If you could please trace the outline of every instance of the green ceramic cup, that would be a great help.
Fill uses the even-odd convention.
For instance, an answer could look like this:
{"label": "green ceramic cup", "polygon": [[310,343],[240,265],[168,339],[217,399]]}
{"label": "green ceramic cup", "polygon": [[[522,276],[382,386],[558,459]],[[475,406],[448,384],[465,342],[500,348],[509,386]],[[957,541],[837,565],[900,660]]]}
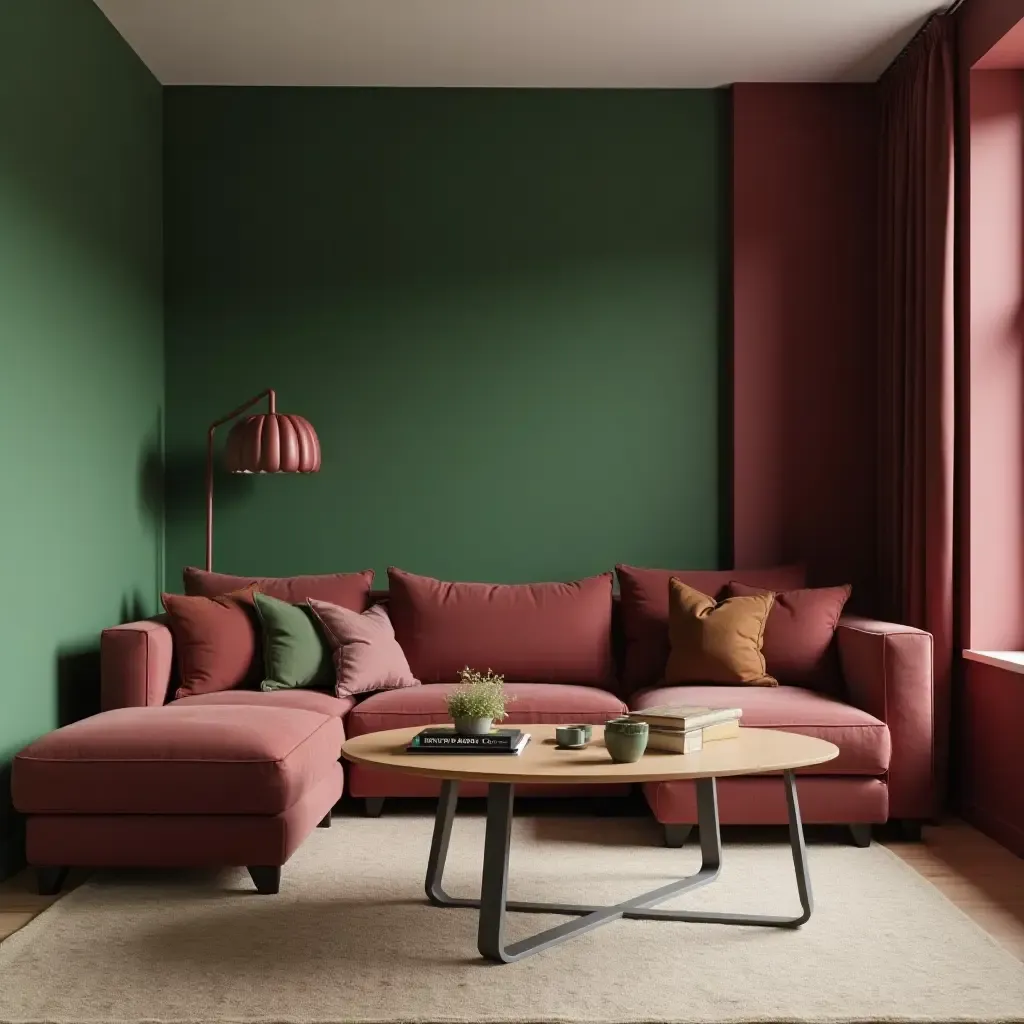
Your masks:
{"label": "green ceramic cup", "polygon": [[625,718],[617,718],[607,722],[604,731],[605,745],[613,761],[617,763],[631,763],[640,760],[646,749],[649,733],[648,723]]}
{"label": "green ceramic cup", "polygon": [[574,726],[564,726],[556,728],[556,737],[557,745],[562,748],[573,749],[579,749],[585,747],[589,738],[582,727]]}

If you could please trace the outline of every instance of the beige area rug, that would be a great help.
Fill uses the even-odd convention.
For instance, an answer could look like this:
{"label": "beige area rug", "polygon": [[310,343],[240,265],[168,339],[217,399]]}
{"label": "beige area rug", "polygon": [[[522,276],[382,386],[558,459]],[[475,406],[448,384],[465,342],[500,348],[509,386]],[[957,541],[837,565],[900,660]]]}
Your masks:
{"label": "beige area rug", "polygon": [[[0,1021],[75,1024],[146,1022],[311,1024],[317,1022],[670,1022],[1024,1021],[1024,967],[917,874],[885,849],[816,844],[808,851],[817,907],[810,922],[798,931],[620,920],[515,965],[488,965],[476,956],[476,912],[426,906],[421,892],[431,829],[429,817],[403,816],[336,820],[331,830],[314,832],[286,868],[282,892],[274,898],[254,895],[245,872],[197,873],[117,872],[94,877],[0,946]],[[565,819],[517,818],[511,866],[511,898],[613,902],[654,887],[697,868],[699,850],[662,848],[654,824],[642,819]],[[727,844],[721,880],[673,904],[767,914],[799,911],[787,845]],[[484,821],[469,817],[457,819],[446,881],[452,895],[478,892]],[[556,917],[518,914],[511,918],[511,940],[552,925]]]}

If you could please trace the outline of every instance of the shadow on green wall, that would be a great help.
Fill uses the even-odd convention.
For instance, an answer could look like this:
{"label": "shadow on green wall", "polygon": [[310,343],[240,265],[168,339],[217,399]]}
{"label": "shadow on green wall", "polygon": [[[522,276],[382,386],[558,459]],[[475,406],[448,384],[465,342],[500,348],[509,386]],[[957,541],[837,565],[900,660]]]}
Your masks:
{"label": "shadow on green wall", "polygon": [[[79,644],[65,644],[58,647],[55,657],[55,672],[57,691],[57,725],[64,726],[97,713],[100,709],[100,653],[98,640]],[[12,763],[0,763],[0,878],[4,878],[25,867],[25,832],[23,816],[14,809],[11,790]],[[129,603],[141,607],[142,596],[137,594],[123,604],[123,615],[129,614]]]}
{"label": "shadow on green wall", "polygon": [[[198,449],[168,454],[163,458],[156,452],[150,452],[141,469],[141,488],[150,507],[160,509],[165,522],[170,526],[184,524],[203,529],[206,497],[205,477],[206,471],[205,452]],[[228,473],[215,461],[214,496],[215,494],[215,513],[250,499],[256,483],[251,475]],[[172,565],[164,582],[165,588],[176,589],[180,582],[178,576],[181,566]],[[203,552],[198,548],[192,561],[198,564]]]}
{"label": "shadow on green wall", "polygon": [[[56,653],[55,666],[58,700],[58,726],[65,726],[100,712],[100,640],[98,636],[95,640],[60,645]],[[117,625],[147,619],[152,613],[151,606],[142,592],[135,588],[122,596]]]}
{"label": "shadow on green wall", "polygon": [[[141,447],[138,463],[138,500],[140,512],[160,536],[157,571],[158,588],[153,611],[160,612],[160,591],[169,587],[174,590],[178,587],[180,566],[173,566],[170,577],[166,578],[163,560],[163,532],[167,523],[185,523],[202,528],[204,522],[206,493],[206,450],[196,447],[182,452],[166,453],[164,439],[162,410]],[[249,475],[229,473],[222,468],[218,449],[215,461],[215,493],[216,507],[222,509],[247,500],[251,495],[255,480]],[[150,612],[143,606],[134,619],[145,618]],[[198,562],[203,552],[197,551],[194,561]]]}
{"label": "shadow on green wall", "polygon": [[[57,725],[66,726],[100,712],[100,646],[98,638],[91,641],[63,644],[58,647],[54,667],[57,691]],[[0,765],[0,878],[6,877],[24,866],[24,817],[14,810],[11,792],[11,763],[3,761]],[[118,622],[125,623],[147,618],[150,612],[145,596],[137,589],[123,595]]]}
{"label": "shadow on green wall", "polygon": [[82,644],[66,644],[59,647],[56,654],[55,672],[57,684],[58,712],[58,725],[64,726],[98,713],[100,709],[100,650],[98,640]]}
{"label": "shadow on green wall", "polygon": [[0,879],[5,878],[22,868],[25,864],[24,847],[24,822],[22,817],[14,811],[11,799],[11,763],[0,763]]}

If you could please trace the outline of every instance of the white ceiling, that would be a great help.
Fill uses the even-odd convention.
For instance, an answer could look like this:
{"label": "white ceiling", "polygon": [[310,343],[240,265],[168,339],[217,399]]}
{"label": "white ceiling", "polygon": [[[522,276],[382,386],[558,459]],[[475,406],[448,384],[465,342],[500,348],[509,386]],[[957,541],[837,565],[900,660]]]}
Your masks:
{"label": "white ceiling", "polygon": [[514,87],[601,87],[656,88],[713,87],[738,81],[870,81],[876,79],[932,10],[949,5],[941,0],[94,0],[163,84]]}

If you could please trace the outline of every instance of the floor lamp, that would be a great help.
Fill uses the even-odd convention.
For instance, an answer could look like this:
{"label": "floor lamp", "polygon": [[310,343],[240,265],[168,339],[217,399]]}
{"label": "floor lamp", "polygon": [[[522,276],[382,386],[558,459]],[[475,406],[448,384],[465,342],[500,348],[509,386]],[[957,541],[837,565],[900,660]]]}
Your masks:
{"label": "floor lamp", "polygon": [[316,473],[322,464],[318,436],[309,421],[298,415],[280,414],[276,411],[276,393],[269,388],[253,397],[227,415],[211,424],[208,433],[206,472],[206,571],[212,570],[213,528],[214,438],[216,429],[241,415],[265,397],[268,401],[268,412],[246,416],[232,427],[225,447],[225,465],[231,473]]}

